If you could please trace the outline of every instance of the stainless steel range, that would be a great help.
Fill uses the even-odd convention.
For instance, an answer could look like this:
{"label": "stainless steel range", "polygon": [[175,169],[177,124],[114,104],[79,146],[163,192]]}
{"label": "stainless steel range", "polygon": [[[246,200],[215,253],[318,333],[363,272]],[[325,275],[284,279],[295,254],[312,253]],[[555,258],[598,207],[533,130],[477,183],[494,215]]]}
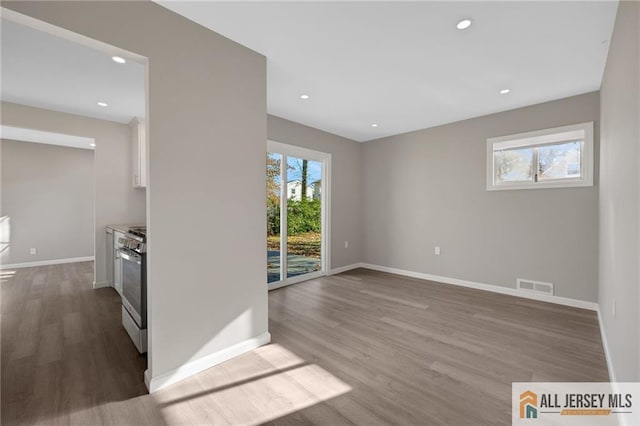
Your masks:
{"label": "stainless steel range", "polygon": [[122,321],[124,326],[139,352],[143,353],[147,351],[147,300],[146,265],[146,227],[130,227],[125,235],[117,241],[118,254],[122,261]]}

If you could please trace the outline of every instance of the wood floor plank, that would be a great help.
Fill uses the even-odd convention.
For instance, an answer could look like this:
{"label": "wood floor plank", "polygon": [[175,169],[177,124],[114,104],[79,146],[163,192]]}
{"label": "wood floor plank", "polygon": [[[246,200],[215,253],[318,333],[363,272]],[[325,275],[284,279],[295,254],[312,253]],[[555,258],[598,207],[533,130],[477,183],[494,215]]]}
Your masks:
{"label": "wood floor plank", "polygon": [[139,355],[121,325],[119,295],[111,288],[92,290],[93,263],[79,263],[2,271],[2,347],[2,424],[13,425],[274,425],[503,425],[511,424],[510,402],[512,381],[607,381],[608,375],[595,312],[362,269],[317,279],[269,292],[269,327],[273,342],[212,368],[149,396],[142,379],[147,357]]}

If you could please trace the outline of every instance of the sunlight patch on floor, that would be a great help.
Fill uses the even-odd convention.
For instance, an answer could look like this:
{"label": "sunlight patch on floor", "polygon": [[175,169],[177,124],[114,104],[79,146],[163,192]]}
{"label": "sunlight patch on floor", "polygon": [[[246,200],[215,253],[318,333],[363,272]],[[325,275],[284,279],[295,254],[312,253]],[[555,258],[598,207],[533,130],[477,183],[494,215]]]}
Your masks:
{"label": "sunlight patch on floor", "polygon": [[281,417],[344,394],[350,391],[351,387],[317,365],[307,362],[278,344],[270,344],[205,371],[195,376],[153,394],[167,424],[188,424],[198,420],[192,416],[197,412],[200,423],[204,417],[212,423],[256,425]]}

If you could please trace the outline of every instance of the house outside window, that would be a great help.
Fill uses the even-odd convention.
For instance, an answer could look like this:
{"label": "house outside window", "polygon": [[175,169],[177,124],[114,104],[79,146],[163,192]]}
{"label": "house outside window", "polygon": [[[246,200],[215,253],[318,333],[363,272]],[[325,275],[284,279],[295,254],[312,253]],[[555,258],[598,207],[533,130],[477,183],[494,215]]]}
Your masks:
{"label": "house outside window", "polygon": [[[299,180],[294,180],[287,183],[287,199],[296,201],[300,201],[302,198],[302,182]],[[321,193],[321,181],[317,180],[307,185],[306,192],[306,199],[309,200],[316,199],[320,199]]]}
{"label": "house outside window", "polygon": [[593,121],[579,124],[487,139],[487,191],[501,190],[593,186]]}

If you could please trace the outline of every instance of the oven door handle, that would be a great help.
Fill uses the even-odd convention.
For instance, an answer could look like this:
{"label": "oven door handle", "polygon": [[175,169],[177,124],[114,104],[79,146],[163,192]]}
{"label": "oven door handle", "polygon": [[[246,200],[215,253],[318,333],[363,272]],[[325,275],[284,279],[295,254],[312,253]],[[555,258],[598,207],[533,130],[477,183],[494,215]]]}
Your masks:
{"label": "oven door handle", "polygon": [[120,257],[128,261],[134,262],[138,264],[141,264],[141,256],[138,255],[127,251],[125,251],[122,249],[119,250]]}

